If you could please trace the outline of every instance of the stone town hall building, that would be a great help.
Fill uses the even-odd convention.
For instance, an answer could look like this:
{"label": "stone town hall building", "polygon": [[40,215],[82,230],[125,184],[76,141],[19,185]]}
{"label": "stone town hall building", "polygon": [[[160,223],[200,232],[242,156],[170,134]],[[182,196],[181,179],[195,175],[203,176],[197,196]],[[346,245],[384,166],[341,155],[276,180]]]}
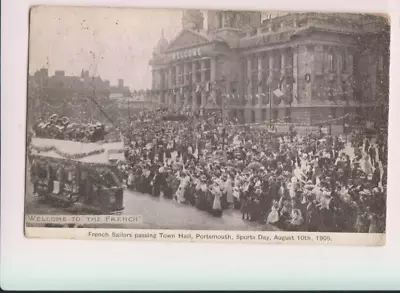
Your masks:
{"label": "stone town hall building", "polygon": [[182,20],[182,30],[174,39],[167,41],[162,34],[150,60],[153,76],[152,88],[157,93],[159,102],[170,106],[215,109],[225,107],[230,118],[235,118],[244,123],[260,122],[271,118],[276,121],[310,124],[314,122],[343,117],[347,113],[354,113],[366,117],[375,111],[379,102],[388,99],[389,57],[389,25],[386,19],[374,15],[356,14],[287,13],[268,17],[262,21],[260,12],[234,11],[207,11],[207,29],[204,28],[203,14],[198,10],[184,10]]}

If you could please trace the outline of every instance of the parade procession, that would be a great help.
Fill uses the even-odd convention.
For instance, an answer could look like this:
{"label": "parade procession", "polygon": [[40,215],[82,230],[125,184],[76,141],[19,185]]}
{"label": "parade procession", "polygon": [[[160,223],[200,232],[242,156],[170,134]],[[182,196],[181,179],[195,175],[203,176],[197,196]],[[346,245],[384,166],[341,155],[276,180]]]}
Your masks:
{"label": "parade procession", "polygon": [[[200,121],[200,117],[189,116],[186,121],[165,121],[166,109],[141,113],[136,121],[132,121],[133,127],[124,131],[123,138],[124,151],[113,161],[109,158],[105,162],[92,160],[105,150],[101,148],[81,154],[68,155],[55,148],[40,147],[38,139],[42,137],[51,145],[66,138],[76,143],[103,147],[114,143],[105,141],[105,126],[99,123],[93,126],[70,126],[66,119],[52,115],[47,123],[38,123],[31,141],[32,167],[31,175],[35,194],[47,181],[46,192],[60,195],[72,193],[66,197],[73,201],[103,208],[110,207],[110,203],[118,203],[115,209],[109,211],[122,210],[122,185],[137,193],[172,201],[215,217],[223,217],[226,211],[240,213],[243,221],[272,225],[281,230],[297,231],[354,232],[364,233],[384,230],[386,182],[386,162],[387,146],[383,144],[384,138],[380,136],[368,138],[355,133],[347,137],[328,135],[321,132],[300,135],[293,133],[276,133],[267,129],[231,124],[223,136],[213,121],[217,119],[216,114],[193,125],[193,119]],[[97,200],[95,190],[99,195],[108,194],[114,201]],[[73,161],[81,165],[79,173],[66,162]],[[116,198],[109,190],[115,190]],[[103,140],[95,140],[96,135]],[[114,164],[114,168],[104,166]]]}
{"label": "parade procession", "polygon": [[[183,10],[181,30],[168,42],[163,32],[150,55],[151,89],[128,89],[121,78],[115,88],[99,77],[82,70],[81,77],[67,76],[61,71],[50,77],[46,68],[39,70],[31,76],[30,86],[37,87],[28,98],[29,115],[27,149],[28,157],[27,210],[32,212],[102,214],[140,214],[145,220],[146,227],[172,229],[290,231],[368,233],[384,233],[386,228],[387,169],[388,159],[388,23],[375,15],[324,15],[313,13],[289,13],[261,18],[261,12],[229,11],[207,11],[207,29],[201,10]],[[73,83],[81,84],[79,90],[73,91]],[[56,90],[62,82],[64,88]]]}

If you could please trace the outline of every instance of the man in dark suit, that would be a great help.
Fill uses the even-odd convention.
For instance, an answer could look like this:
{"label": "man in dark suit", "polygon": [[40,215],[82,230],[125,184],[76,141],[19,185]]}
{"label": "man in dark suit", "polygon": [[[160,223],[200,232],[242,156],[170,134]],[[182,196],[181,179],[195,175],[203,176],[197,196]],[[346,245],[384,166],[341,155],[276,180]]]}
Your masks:
{"label": "man in dark suit", "polygon": [[376,161],[376,150],[374,146],[372,144],[369,148],[368,153],[370,157],[371,163],[373,165],[375,165]]}
{"label": "man in dark suit", "polygon": [[379,163],[375,163],[375,169],[373,173],[372,179],[372,183],[374,187],[377,187],[378,186],[381,179],[381,173],[379,165]]}

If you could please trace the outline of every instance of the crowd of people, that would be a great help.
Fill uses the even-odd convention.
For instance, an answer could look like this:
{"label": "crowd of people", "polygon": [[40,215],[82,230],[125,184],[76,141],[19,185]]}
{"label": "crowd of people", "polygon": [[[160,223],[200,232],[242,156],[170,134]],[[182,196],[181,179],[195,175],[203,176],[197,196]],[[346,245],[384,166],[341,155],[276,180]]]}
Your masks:
{"label": "crowd of people", "polygon": [[179,203],[190,205],[215,217],[221,217],[226,209],[236,209],[241,212],[244,221],[256,221],[262,224],[274,225],[281,230],[372,233],[385,231],[387,160],[387,138],[381,135],[367,139],[364,134],[355,134],[347,138],[316,133],[312,133],[302,136],[291,133],[282,134],[272,133],[266,129],[239,126],[230,124],[223,129],[220,113],[187,115],[187,119],[180,121],[166,121],[161,118],[166,116],[165,111],[149,111],[140,115],[129,127],[125,127],[126,162],[120,164],[120,168],[129,187],[139,192],[174,200]]}
{"label": "crowd of people", "polygon": [[61,117],[56,114],[52,114],[49,118],[45,119],[39,119],[33,127],[33,132],[34,136],[44,138],[66,140],[88,142],[95,142],[104,140],[108,131],[106,130],[106,126],[102,123],[98,122],[93,124],[88,124],[70,123],[68,117]]}

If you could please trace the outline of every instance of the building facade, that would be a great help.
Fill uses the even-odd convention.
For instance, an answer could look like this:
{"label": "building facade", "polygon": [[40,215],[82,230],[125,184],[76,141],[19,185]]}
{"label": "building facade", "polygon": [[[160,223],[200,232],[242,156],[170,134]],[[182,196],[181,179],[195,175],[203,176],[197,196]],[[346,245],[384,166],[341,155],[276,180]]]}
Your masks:
{"label": "building facade", "polygon": [[198,10],[185,10],[182,19],[182,30],[174,39],[167,41],[163,34],[154,49],[153,55],[149,63],[152,68],[152,90],[158,93],[158,102],[173,107],[190,107],[194,109],[201,107],[212,110],[224,108],[231,119],[235,118],[243,123],[252,123],[268,120],[308,124],[331,119],[339,119],[349,113],[354,113],[362,117],[367,117],[375,111],[378,104],[388,100],[389,76],[389,45],[390,31],[388,21],[382,17],[364,14],[280,13],[271,14],[261,21],[261,12],[235,11],[207,11],[207,26],[205,30],[203,14]]}
{"label": "building facade", "polygon": [[111,87],[109,80],[104,80],[98,76],[94,77],[89,75],[89,71],[82,70],[81,76],[67,76],[64,71],[57,70],[51,77],[45,67],[28,76],[28,115],[30,119],[34,121],[40,117],[45,117],[55,113],[63,116],[67,116],[75,120],[102,119],[101,111],[97,108],[92,99],[102,105],[103,109],[107,109],[112,107],[113,102],[110,98],[110,93],[116,90],[123,92],[127,91],[123,85],[123,81],[119,81],[118,87]]}

